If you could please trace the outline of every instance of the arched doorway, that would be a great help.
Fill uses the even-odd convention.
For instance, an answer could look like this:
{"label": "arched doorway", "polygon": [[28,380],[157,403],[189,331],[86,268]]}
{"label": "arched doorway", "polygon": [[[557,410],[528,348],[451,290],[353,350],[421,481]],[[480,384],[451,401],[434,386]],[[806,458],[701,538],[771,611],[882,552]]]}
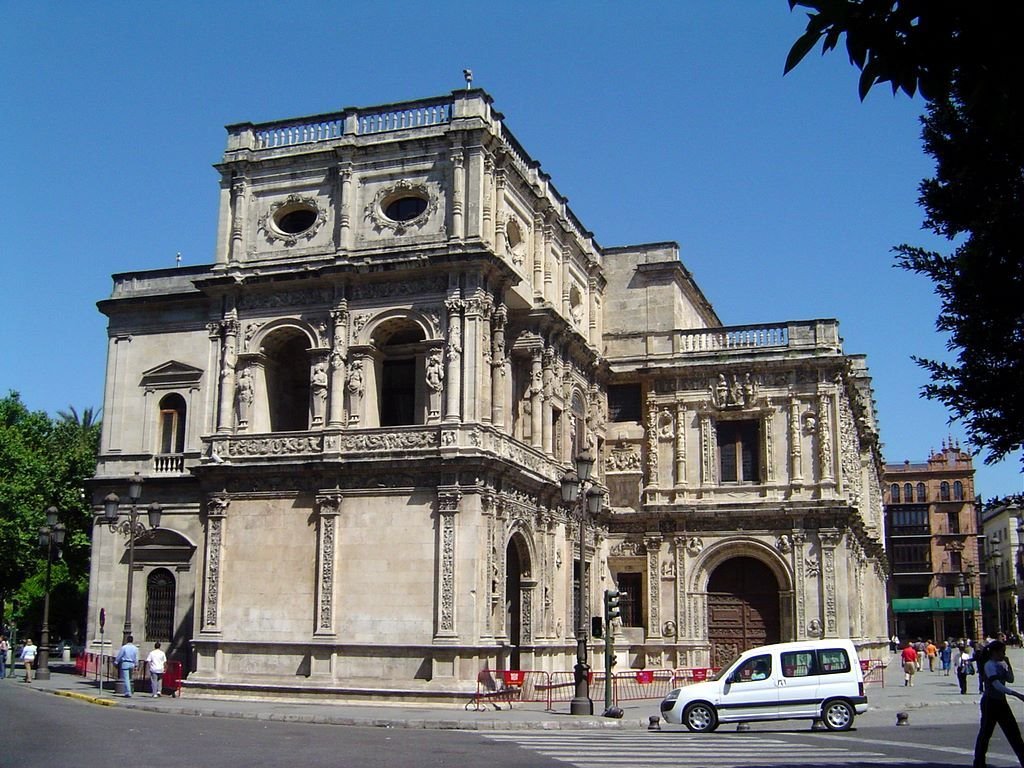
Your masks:
{"label": "arched doorway", "polygon": [[505,594],[506,628],[510,650],[509,669],[520,669],[521,661],[522,627],[523,579],[529,576],[530,569],[528,548],[520,535],[514,535],[509,541],[506,552]]}
{"label": "arched doorway", "polygon": [[310,383],[310,342],[306,335],[293,328],[286,328],[271,334],[263,343],[263,350],[266,356],[265,364],[266,386],[269,409],[270,431],[274,432],[307,430],[309,425],[311,388]]}
{"label": "arched doorway", "polygon": [[767,564],[753,557],[735,557],[721,563],[712,573],[708,582],[708,634],[711,647],[711,662],[713,666],[722,666],[747,649],[762,645],[781,641],[780,588],[775,574]]}

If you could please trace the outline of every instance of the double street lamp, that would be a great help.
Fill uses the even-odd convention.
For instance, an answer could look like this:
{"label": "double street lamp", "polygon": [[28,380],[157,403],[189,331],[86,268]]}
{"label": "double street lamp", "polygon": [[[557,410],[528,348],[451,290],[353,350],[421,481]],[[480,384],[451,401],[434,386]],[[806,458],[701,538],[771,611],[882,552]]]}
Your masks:
{"label": "double street lamp", "polygon": [[584,494],[580,494],[581,487],[588,483],[595,461],[593,454],[588,449],[576,457],[575,469],[567,471],[561,480],[561,498],[568,506],[576,508],[579,534],[579,569],[577,587],[577,604],[578,608],[576,633],[577,647],[577,660],[574,669],[575,693],[570,705],[571,715],[593,715],[593,702],[589,694],[589,669],[587,654],[588,632],[586,610],[586,571],[585,524],[588,512],[593,515],[600,511],[602,499],[602,492],[593,485],[589,486]]}
{"label": "double street lamp", "polygon": [[39,545],[46,548],[47,554],[47,561],[45,577],[45,591],[43,613],[43,618],[37,664],[36,680],[50,680],[49,657],[50,638],[49,633],[49,609],[51,585],[51,570],[55,548],[59,557],[59,548],[63,543],[66,532],[65,524],[58,522],[59,512],[55,505],[45,509],[46,524],[39,529]]}
{"label": "double street lamp", "polygon": [[[140,522],[138,504],[142,495],[143,478],[136,472],[128,481],[128,495],[130,503],[127,519],[118,522],[120,514],[120,499],[114,492],[108,494],[104,499],[104,519],[112,533],[118,533],[127,537],[129,544],[129,552],[125,615],[122,644],[127,642],[128,637],[132,635],[131,617],[133,594],[133,578],[135,554],[135,539],[147,532],[146,526]],[[153,530],[159,528],[162,511],[160,504],[153,501],[146,510],[150,526]],[[118,676],[114,693],[124,693],[124,684],[122,678]]]}

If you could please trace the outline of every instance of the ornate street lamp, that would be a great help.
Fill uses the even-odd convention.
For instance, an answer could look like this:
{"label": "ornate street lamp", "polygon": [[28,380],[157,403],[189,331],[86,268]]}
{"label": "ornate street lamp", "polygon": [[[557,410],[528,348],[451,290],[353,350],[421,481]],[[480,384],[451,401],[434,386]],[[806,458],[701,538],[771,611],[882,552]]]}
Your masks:
{"label": "ornate street lamp", "polygon": [[[129,555],[125,613],[122,644],[127,642],[128,637],[132,635],[131,616],[133,593],[133,577],[135,554],[135,540],[148,530],[138,519],[139,515],[138,504],[142,494],[143,479],[137,471],[128,481],[128,492],[130,507],[127,519],[118,523],[120,498],[113,492],[104,497],[104,517],[110,531],[127,537],[129,544]],[[159,528],[162,511],[160,504],[154,501],[146,508],[149,524],[152,529]],[[121,694],[125,693],[123,680],[118,676],[114,693]]]}
{"label": "ornate street lamp", "polygon": [[575,470],[567,471],[561,481],[561,493],[563,501],[568,505],[576,508],[579,533],[579,571],[577,587],[578,612],[576,633],[577,645],[577,660],[574,669],[575,693],[570,705],[571,715],[593,715],[593,702],[589,694],[589,668],[587,656],[588,630],[585,612],[586,597],[585,525],[588,511],[592,516],[601,510],[602,492],[592,484],[581,497],[580,490],[589,480],[596,459],[588,448],[575,459]]}
{"label": "ornate street lamp", "polygon": [[998,632],[1002,631],[1001,599],[1000,588],[1000,570],[1003,554],[1000,550],[993,550],[989,556],[989,561],[993,566],[995,595],[995,599],[997,610],[997,627],[995,635],[998,636]]}
{"label": "ornate street lamp", "polygon": [[962,571],[958,576],[957,580],[960,599],[960,606],[962,629],[962,633],[961,637],[966,640],[968,636],[966,632],[966,616],[964,604],[964,598],[969,588],[967,583],[965,574]]}
{"label": "ornate street lamp", "polygon": [[46,509],[46,524],[39,529],[39,543],[41,547],[45,547],[47,552],[47,562],[45,578],[45,590],[43,614],[43,619],[37,663],[36,680],[50,680],[49,657],[50,638],[49,633],[49,609],[51,585],[51,572],[54,550],[57,549],[57,558],[61,557],[59,549],[65,538],[66,529],[63,523],[58,522],[59,512],[55,505]]}

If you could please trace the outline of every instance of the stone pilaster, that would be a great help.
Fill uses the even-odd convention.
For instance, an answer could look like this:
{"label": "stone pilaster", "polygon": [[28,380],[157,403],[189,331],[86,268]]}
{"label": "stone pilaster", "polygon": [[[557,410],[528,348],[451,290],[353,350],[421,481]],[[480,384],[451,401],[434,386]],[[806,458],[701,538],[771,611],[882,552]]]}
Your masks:
{"label": "stone pilaster", "polygon": [[803,485],[802,460],[802,444],[800,414],[800,402],[798,398],[792,397],[789,404],[789,431],[790,485],[799,486]]}
{"label": "stone pilaster", "polygon": [[457,556],[456,519],[463,493],[458,488],[438,489],[437,493],[438,525],[438,570],[436,581],[438,592],[437,599],[438,613],[436,623],[437,629],[434,639],[435,643],[451,643],[457,641],[456,619],[456,570]]}
{"label": "stone pilaster", "polygon": [[343,498],[339,492],[332,492],[318,497],[318,541],[316,599],[316,629],[314,634],[318,636],[334,636],[336,632],[334,606],[336,602],[336,568],[338,524]]}
{"label": "stone pilaster", "polygon": [[220,398],[218,416],[218,433],[224,433],[232,432],[236,379],[235,370],[239,327],[236,310],[232,307],[229,311],[226,319],[222,322],[223,340],[220,373]]}
{"label": "stone pilaster", "polygon": [[828,393],[823,393],[819,397],[818,439],[821,485],[834,485],[835,479],[833,467],[834,463],[833,453],[832,418],[832,398]]}
{"label": "stone pilaster", "polygon": [[459,297],[459,290],[451,291],[445,303],[447,311],[447,334],[446,357],[447,361],[446,382],[446,404],[444,422],[459,422],[462,418],[461,408],[462,402],[462,360],[463,356],[462,339],[462,314],[465,304]]}
{"label": "stone pilaster", "polygon": [[533,243],[533,292],[535,301],[543,300],[544,292],[545,235],[545,218],[542,212],[534,212]]}
{"label": "stone pilaster", "polygon": [[661,536],[648,536],[644,539],[647,555],[648,610],[648,629],[647,636],[649,640],[660,639],[662,635],[661,626],[661,589],[660,556],[662,540]]}
{"label": "stone pilaster", "polygon": [[554,363],[556,354],[553,347],[549,346],[544,349],[542,356],[542,379],[543,389],[542,412],[542,449],[546,455],[553,456],[553,407],[554,383],[556,376],[554,369]]}
{"label": "stone pilaster", "polygon": [[680,486],[687,486],[686,469],[686,404],[679,401],[676,405],[675,428],[675,442],[674,446],[675,460],[675,485]]}
{"label": "stone pilaster", "polygon": [[230,500],[226,495],[214,495],[207,498],[206,511],[206,525],[204,547],[204,575],[202,597],[203,601],[202,614],[202,633],[220,633],[219,613],[221,568],[224,545],[223,539],[225,519]]}
{"label": "stone pilaster", "polygon": [[491,421],[494,427],[500,431],[504,431],[507,408],[506,397],[506,384],[508,365],[506,358],[506,344],[505,329],[507,321],[507,307],[501,303],[492,314],[491,329],[492,336],[491,343]]}
{"label": "stone pilaster", "polygon": [[531,413],[531,446],[541,450],[543,446],[542,438],[543,426],[543,400],[544,396],[542,350],[538,348],[532,351],[531,364],[531,382],[530,391]]}
{"label": "stone pilaster", "polygon": [[836,637],[838,632],[837,609],[837,592],[835,551],[840,539],[841,533],[837,528],[823,528],[818,530],[822,559],[821,567],[822,574],[824,605],[824,630],[825,636]]}
{"label": "stone pilaster", "polygon": [[338,245],[343,250],[350,250],[352,246],[352,237],[351,214],[355,203],[352,191],[352,181],[353,171],[350,163],[343,163],[338,166],[338,177],[340,189],[340,197],[338,207]]}
{"label": "stone pilaster", "polygon": [[244,254],[244,239],[243,224],[246,218],[247,206],[247,192],[248,184],[246,179],[242,176],[235,176],[232,181],[231,188],[231,234],[229,246],[229,262],[240,262]]}
{"label": "stone pilaster", "polygon": [[464,215],[465,201],[465,158],[462,148],[457,148],[452,151],[451,157],[452,169],[452,239],[459,240],[463,239],[465,235]]}

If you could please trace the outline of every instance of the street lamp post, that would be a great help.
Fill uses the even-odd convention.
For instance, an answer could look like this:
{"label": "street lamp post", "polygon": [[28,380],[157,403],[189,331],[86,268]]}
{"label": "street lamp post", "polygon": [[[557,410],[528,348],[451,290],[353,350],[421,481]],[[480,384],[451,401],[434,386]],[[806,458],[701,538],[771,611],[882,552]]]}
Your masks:
{"label": "street lamp post", "polygon": [[579,572],[577,588],[578,615],[576,632],[577,646],[577,660],[574,669],[575,693],[570,705],[571,715],[593,715],[593,705],[589,688],[589,668],[587,656],[588,630],[585,612],[586,598],[585,524],[588,510],[592,516],[600,510],[602,493],[593,485],[581,496],[580,489],[589,479],[595,460],[592,454],[587,449],[575,459],[575,470],[568,471],[561,480],[561,491],[563,502],[576,507],[579,529]]}
{"label": "street lamp post", "polygon": [[54,548],[59,548],[64,541],[66,529],[63,523],[58,522],[59,511],[56,507],[52,506],[46,509],[46,524],[39,529],[39,545],[47,549],[47,561],[45,577],[45,589],[43,613],[43,618],[37,664],[36,680],[50,680],[49,657],[50,638],[49,633],[49,611],[51,584],[51,573]]}
{"label": "street lamp post", "polygon": [[995,636],[1002,631],[1001,600],[1000,586],[1000,571],[1003,554],[1000,550],[991,551],[989,558],[993,565],[994,575],[995,599],[997,610],[997,626]]}
{"label": "street lamp post", "polygon": [[958,576],[958,586],[960,597],[960,605],[962,632],[961,637],[966,640],[968,636],[966,632],[966,616],[964,604],[964,597],[967,590],[967,584],[965,575],[962,571]]}
{"label": "street lamp post", "polygon": [[[118,523],[120,498],[113,492],[104,497],[104,517],[111,532],[120,534],[127,537],[129,544],[129,554],[126,599],[122,644],[127,642],[128,637],[132,635],[131,617],[133,594],[133,577],[135,554],[135,539],[147,531],[144,524],[139,522],[138,503],[141,497],[143,479],[137,471],[128,481],[128,492],[130,506],[127,519]],[[162,511],[160,504],[153,501],[146,510],[151,529],[159,528]],[[125,693],[123,680],[118,675],[115,687],[115,694]]]}

